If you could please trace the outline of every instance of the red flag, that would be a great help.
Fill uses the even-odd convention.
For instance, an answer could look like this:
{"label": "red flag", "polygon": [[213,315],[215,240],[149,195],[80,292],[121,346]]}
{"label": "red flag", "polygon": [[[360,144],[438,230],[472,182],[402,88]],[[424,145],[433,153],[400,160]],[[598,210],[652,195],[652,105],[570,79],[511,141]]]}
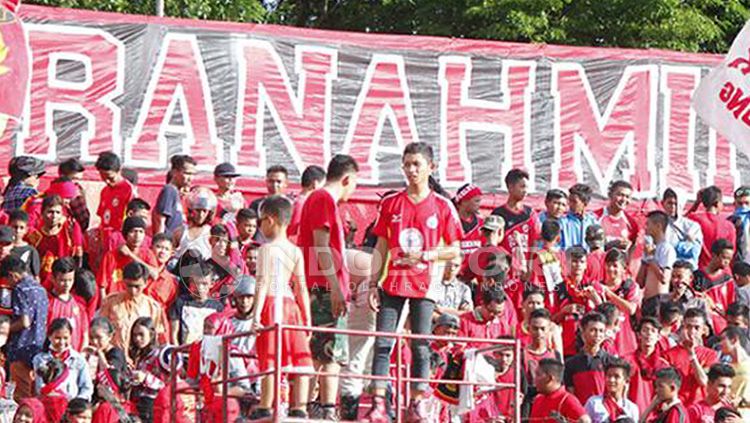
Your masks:
{"label": "red flag", "polygon": [[20,121],[23,110],[29,79],[29,57],[25,35],[22,28],[22,22],[11,12],[17,9],[20,0],[0,0],[3,9],[0,9],[0,100],[0,115],[6,115]]}

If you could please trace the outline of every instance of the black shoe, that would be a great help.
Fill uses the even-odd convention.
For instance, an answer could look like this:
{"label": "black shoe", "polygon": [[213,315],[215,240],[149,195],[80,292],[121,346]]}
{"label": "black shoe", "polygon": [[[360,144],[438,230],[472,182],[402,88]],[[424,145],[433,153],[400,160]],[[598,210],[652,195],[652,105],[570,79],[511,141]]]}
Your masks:
{"label": "black shoe", "polygon": [[360,401],[360,397],[348,396],[341,396],[341,418],[344,420],[357,420],[358,416],[359,407]]}
{"label": "black shoe", "polygon": [[288,416],[290,418],[298,418],[307,419],[308,415],[306,411],[299,409],[294,409],[289,411]]}
{"label": "black shoe", "polygon": [[250,414],[250,420],[259,420],[268,419],[272,417],[271,409],[257,408]]}

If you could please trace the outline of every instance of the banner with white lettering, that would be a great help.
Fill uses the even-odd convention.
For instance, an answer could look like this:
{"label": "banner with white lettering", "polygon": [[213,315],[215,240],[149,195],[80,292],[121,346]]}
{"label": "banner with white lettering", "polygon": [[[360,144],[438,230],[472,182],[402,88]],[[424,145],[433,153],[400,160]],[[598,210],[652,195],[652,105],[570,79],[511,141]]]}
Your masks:
{"label": "banner with white lettering", "polygon": [[709,73],[700,83],[693,99],[693,106],[701,118],[709,125],[732,142],[746,155],[750,155],[750,106],[750,54],[750,20],[735,39],[723,62]]}
{"label": "banner with white lettering", "polygon": [[[399,160],[404,144],[421,140],[434,146],[439,166],[436,174],[448,188],[472,181],[490,194],[504,192],[503,175],[514,166],[527,169],[531,175],[530,192],[539,194],[552,187],[567,188],[577,182],[587,182],[602,196],[613,179],[626,179],[636,187],[636,198],[657,198],[667,186],[692,196],[701,185],[718,184],[728,196],[744,180],[750,180],[750,164],[727,140],[697,118],[690,100],[703,74],[721,61],[719,56],[648,50],[605,49],[523,44],[429,37],[322,31],[287,27],[170,19],[24,6],[19,11],[20,21],[9,11],[0,27],[0,91],[8,123],[0,144],[0,164],[13,155],[31,154],[54,163],[73,156],[92,163],[100,152],[114,150],[124,158],[125,166],[139,170],[141,184],[162,186],[170,155],[189,152],[206,172],[222,161],[232,161],[245,177],[240,184],[262,179],[266,166],[284,163],[295,180],[308,164],[324,164],[335,152],[351,153],[361,164],[361,183],[380,188],[403,184]],[[730,80],[737,89],[712,93],[736,117],[737,125],[744,125],[746,98],[741,65]],[[746,58],[747,49],[731,58]]]}

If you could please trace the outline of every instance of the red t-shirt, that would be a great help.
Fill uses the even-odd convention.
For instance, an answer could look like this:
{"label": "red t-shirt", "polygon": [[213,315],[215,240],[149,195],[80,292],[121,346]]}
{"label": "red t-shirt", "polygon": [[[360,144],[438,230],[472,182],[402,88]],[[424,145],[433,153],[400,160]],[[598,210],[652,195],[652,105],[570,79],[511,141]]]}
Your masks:
{"label": "red t-shirt", "polygon": [[122,229],[122,224],[125,218],[128,203],[133,199],[134,193],[132,185],[127,180],[124,179],[112,186],[107,185],[101,190],[99,207],[96,214],[101,218],[101,227],[109,227],[118,230]]}
{"label": "red t-shirt", "polygon": [[461,252],[464,258],[462,264],[461,273],[467,272],[469,268],[469,259],[470,255],[482,246],[483,239],[481,231],[483,220],[479,215],[474,215],[468,221],[461,219],[462,233],[460,244]]}
{"label": "red t-shirt", "polygon": [[646,421],[648,423],[688,423],[688,414],[686,408],[680,401],[663,411],[658,409],[653,411],[647,416]]}
{"label": "red t-shirt", "polygon": [[329,283],[325,276],[326,271],[331,273],[331,269],[320,269],[314,242],[314,230],[327,229],[330,235],[330,247],[332,254],[335,273],[338,279],[344,297],[348,298],[350,290],[349,283],[349,273],[344,259],[345,239],[344,226],[337,203],[330,193],[324,189],[319,189],[310,194],[304,204],[299,227],[298,245],[304,254],[306,280],[309,289],[321,289],[330,290]]}
{"label": "red t-shirt", "polygon": [[587,266],[584,278],[589,280],[593,280],[600,281],[604,279],[605,267],[604,260],[606,253],[604,250],[601,249],[590,252],[587,256]]}
{"label": "red t-shirt", "polygon": [[383,283],[383,291],[392,296],[415,298],[424,298],[433,279],[440,279],[443,275],[435,271],[435,262],[423,262],[413,266],[403,266],[396,260],[404,251],[413,252],[422,252],[432,250],[441,245],[449,245],[461,239],[461,227],[457,213],[450,200],[431,192],[420,203],[414,204],[405,190],[383,198],[380,213],[372,231],[375,236],[386,239],[390,254],[387,275]]}
{"label": "red t-shirt", "polygon": [[705,212],[698,212],[688,215],[688,217],[698,223],[701,228],[703,236],[703,242],[701,252],[699,258],[699,268],[704,268],[709,264],[711,257],[711,248],[714,242],[719,239],[725,239],[731,242],[734,247],[736,240],[736,228],[731,222],[724,217],[719,215]]}
{"label": "red t-shirt", "polygon": [[516,212],[509,209],[505,204],[493,210],[492,214],[502,216],[505,221],[505,231],[503,240],[500,245],[513,254],[513,267],[517,269],[520,265],[517,258],[517,251],[520,247],[528,260],[531,248],[535,245],[540,236],[541,230],[537,213],[530,207],[524,206],[521,212]]}
{"label": "red t-shirt", "polygon": [[[100,271],[97,280],[100,287],[104,289],[107,295],[125,290],[122,274],[123,268],[133,260],[128,256],[123,255],[116,249],[105,254],[100,265]],[[145,246],[141,246],[137,253],[138,257],[150,266],[156,267],[158,262],[153,252]]]}
{"label": "red t-shirt", "polygon": [[599,219],[599,223],[603,228],[607,242],[623,238],[628,240],[634,245],[637,241],[639,229],[637,222],[633,216],[625,212],[621,212],[618,216],[610,215],[605,207],[596,211],[595,214]]}
{"label": "red t-shirt", "polygon": [[51,235],[44,232],[42,228],[30,232],[26,237],[27,242],[34,247],[39,253],[41,265],[39,278],[42,284],[46,289],[50,290],[52,265],[57,258],[72,256],[82,256],[83,252],[83,235],[79,224],[74,220],[70,219],[66,219],[59,233],[55,235]]}
{"label": "red t-shirt", "polygon": [[71,346],[77,351],[81,351],[84,339],[89,330],[89,317],[85,305],[73,297],[69,301],[64,301],[53,295],[48,296],[49,302],[47,325],[48,329],[54,319],[61,318],[66,318],[70,322],[73,329],[71,335]]}
{"label": "red t-shirt", "polygon": [[585,410],[578,399],[562,386],[558,389],[550,394],[539,394],[535,397],[530,414],[529,421],[543,423],[555,423],[560,421],[558,416],[561,416],[569,422],[577,422],[580,418],[586,414]]}
{"label": "red t-shirt", "polygon": [[[713,423],[716,411],[716,410],[704,400],[702,400],[694,404],[688,408],[689,423]],[[720,406],[724,404],[718,405]]]}
{"label": "red t-shirt", "polygon": [[654,390],[653,383],[656,371],[666,366],[657,349],[649,357],[643,357],[638,350],[624,357],[631,365],[631,378],[629,386],[628,398],[638,406],[639,410],[644,411],[650,404],[654,396]]}
{"label": "red t-shirt", "polygon": [[[515,312],[510,314],[511,307],[505,306],[505,313],[487,322],[477,311],[477,309],[465,312],[460,316],[460,324],[458,334],[459,337],[465,337],[483,339],[496,339],[504,335],[511,335],[515,326],[515,319],[510,316],[515,316]],[[479,342],[473,342],[468,345],[469,348],[480,348],[492,345],[491,344]]]}
{"label": "red t-shirt", "polygon": [[299,233],[300,223],[303,209],[308,195],[304,194],[300,194],[296,199],[294,203],[290,223],[287,228],[287,236],[291,238],[297,236]]}
{"label": "red t-shirt", "polygon": [[[688,407],[697,402],[705,398],[705,388],[701,386],[694,373],[688,351],[680,344],[668,350],[662,354],[662,358],[679,372],[682,378],[682,384],[679,392],[680,400]],[[702,368],[706,369],[718,361],[718,356],[716,351],[702,346],[696,346],[695,351]]]}
{"label": "red t-shirt", "polygon": [[163,305],[165,310],[171,306],[177,296],[178,290],[178,283],[176,277],[165,269],[160,272],[159,277],[155,280],[149,280],[144,291],[145,294],[150,296]]}

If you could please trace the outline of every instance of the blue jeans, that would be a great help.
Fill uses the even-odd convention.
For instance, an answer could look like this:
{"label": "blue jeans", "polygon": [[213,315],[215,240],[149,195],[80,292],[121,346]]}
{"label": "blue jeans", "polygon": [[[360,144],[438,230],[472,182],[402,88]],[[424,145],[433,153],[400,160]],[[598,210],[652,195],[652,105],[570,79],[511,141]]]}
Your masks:
{"label": "blue jeans", "polygon": [[[376,331],[381,332],[395,332],[405,303],[409,300],[409,318],[412,333],[426,335],[431,334],[432,318],[435,304],[432,300],[390,296],[381,290],[381,302],[376,321]],[[411,376],[415,378],[428,379],[430,374],[430,354],[429,341],[413,339],[411,343],[412,363]],[[389,374],[391,352],[395,342],[395,338],[377,337],[375,341],[372,370],[372,375],[385,376]],[[425,392],[428,388],[428,383],[412,383],[412,389]],[[388,381],[374,380],[373,387],[377,389],[383,389],[387,387]]]}

